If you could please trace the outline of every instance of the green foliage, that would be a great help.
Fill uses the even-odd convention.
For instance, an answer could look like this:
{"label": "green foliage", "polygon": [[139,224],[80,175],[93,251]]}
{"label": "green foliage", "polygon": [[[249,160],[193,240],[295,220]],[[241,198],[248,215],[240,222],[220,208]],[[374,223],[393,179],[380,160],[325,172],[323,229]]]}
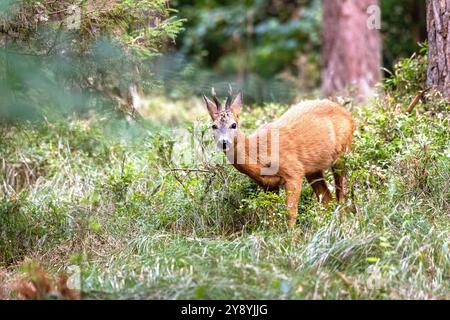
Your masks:
{"label": "green foliage", "polygon": [[165,0],[131,1],[68,1],[18,1],[8,4],[2,1],[6,9],[0,15],[0,92],[2,99],[0,113],[1,121],[31,120],[70,114],[74,112],[84,113],[91,109],[110,109],[118,104],[119,109],[130,100],[129,87],[133,86],[146,90],[157,84],[151,71],[150,67],[154,57],[159,55],[169,41],[173,42],[175,37],[181,29],[182,20],[172,15],[175,11],[168,8]]}
{"label": "green foliage", "polygon": [[257,225],[276,230],[284,231],[286,228],[286,221],[287,211],[285,208],[284,196],[271,192],[260,192],[256,193],[252,193],[246,198],[241,200],[241,204],[237,212],[242,215],[246,215],[249,222],[252,215],[256,221],[252,221],[253,225],[255,222]]}
{"label": "green foliage", "polygon": [[305,0],[282,3],[264,0],[238,2],[232,1],[173,1],[172,5],[179,10],[181,16],[187,19],[186,27],[177,40],[178,51],[176,56],[163,57],[161,62],[164,66],[159,73],[166,81],[166,87],[171,96],[178,98],[190,93],[206,89],[210,83],[224,84],[224,89],[227,82],[235,82],[237,77],[249,100],[266,101],[266,100],[287,101],[298,93],[298,88],[292,88],[293,83],[300,86],[303,91],[310,90],[318,85],[319,75],[319,66],[321,6],[319,0]]}
{"label": "green foliage", "polygon": [[[301,3],[289,3],[281,6],[274,4],[269,1],[247,1],[240,4],[210,1],[204,8],[201,4],[191,4],[183,3],[183,13],[192,18],[188,22],[191,27],[182,35],[183,51],[192,54],[203,54],[209,65],[217,65],[220,71],[235,74],[245,68],[247,72],[257,73],[263,77],[268,78],[283,70],[288,66],[293,67],[292,63],[299,53],[304,51],[305,46],[310,46],[309,49],[318,49],[319,42],[320,6],[318,1],[301,1]],[[296,15],[301,16],[302,20],[291,18]],[[243,55],[242,49],[246,51]]]}
{"label": "green foliage", "polygon": [[[67,123],[43,123],[38,126],[13,126],[3,130],[0,145],[0,266],[20,271],[20,265],[30,257],[35,258],[53,274],[76,262],[82,269],[83,294],[89,298],[248,298],[324,298],[333,299],[418,298],[448,298],[450,291],[448,273],[450,269],[448,211],[450,200],[449,106],[430,96],[413,114],[403,112],[409,102],[395,98],[401,95],[387,87],[387,96],[353,111],[357,124],[352,152],[345,158],[349,176],[349,195],[344,205],[333,203],[326,207],[317,202],[310,187],[305,183],[300,203],[299,222],[295,230],[286,230],[284,194],[263,193],[247,178],[226,164],[201,164],[197,167],[187,158],[176,163],[169,161],[174,153],[189,151],[177,147],[172,133],[158,129],[147,134],[97,117],[81,120],[72,119]],[[282,113],[288,106],[269,104],[243,113],[241,121],[249,131]],[[200,127],[202,145],[206,148],[212,143],[206,124]],[[217,160],[223,159],[222,153],[209,154]],[[185,129],[193,130],[192,124],[188,122]],[[195,169],[191,171],[175,170],[184,168]],[[21,183],[12,183],[22,176]]]}
{"label": "green foliage", "polygon": [[427,51],[427,44],[423,44],[419,53],[415,53],[409,58],[402,59],[394,65],[393,73],[386,80],[384,84],[386,89],[400,96],[407,96],[416,95],[420,91],[426,89],[427,71],[428,62]]}
{"label": "green foliage", "polygon": [[426,28],[426,1],[408,0],[399,1],[391,0],[380,0],[382,25],[381,24],[384,43],[383,44],[383,61],[385,66],[390,69],[399,59],[411,56],[417,49],[417,44],[427,39]]}
{"label": "green foliage", "polygon": [[[298,95],[310,94],[319,87],[322,13],[320,0],[276,1],[267,0],[231,1],[193,1],[174,1],[170,3],[179,10],[182,17],[187,19],[186,27],[177,40],[177,52],[160,60],[155,71],[165,82],[166,93],[173,98],[182,99],[193,92],[197,94],[208,92],[211,82],[226,91],[227,82],[236,83],[243,88],[248,102],[290,102]],[[417,44],[426,40],[426,14],[425,1],[409,0],[404,1],[380,0],[383,43],[383,66],[390,71],[399,59],[410,56],[418,49]]]}

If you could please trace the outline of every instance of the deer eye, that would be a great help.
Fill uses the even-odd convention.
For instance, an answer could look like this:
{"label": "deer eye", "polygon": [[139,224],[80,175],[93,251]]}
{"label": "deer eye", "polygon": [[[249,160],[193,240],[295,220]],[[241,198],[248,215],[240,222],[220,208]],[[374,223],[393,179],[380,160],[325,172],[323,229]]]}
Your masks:
{"label": "deer eye", "polygon": [[235,123],[234,122],[231,126],[232,129],[236,129],[237,128],[237,124]]}
{"label": "deer eye", "polygon": [[217,125],[213,124],[215,125],[212,125],[212,129],[216,130],[217,129],[218,129]]}

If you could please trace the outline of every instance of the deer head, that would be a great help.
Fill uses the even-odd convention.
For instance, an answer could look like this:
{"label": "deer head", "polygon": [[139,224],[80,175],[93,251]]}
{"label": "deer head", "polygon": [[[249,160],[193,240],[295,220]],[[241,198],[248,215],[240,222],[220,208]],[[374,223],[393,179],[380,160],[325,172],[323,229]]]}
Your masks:
{"label": "deer head", "polygon": [[232,147],[239,128],[238,116],[242,105],[242,95],[240,92],[233,100],[233,93],[230,85],[230,88],[224,109],[217,96],[213,87],[211,92],[213,100],[211,100],[204,95],[203,97],[207,108],[213,122],[212,126],[214,137],[219,149],[226,151]]}

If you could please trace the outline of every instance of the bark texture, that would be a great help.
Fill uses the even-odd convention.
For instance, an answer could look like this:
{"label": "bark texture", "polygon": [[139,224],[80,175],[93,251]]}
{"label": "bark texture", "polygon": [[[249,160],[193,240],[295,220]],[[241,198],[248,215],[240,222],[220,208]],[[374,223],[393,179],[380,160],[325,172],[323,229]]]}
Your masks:
{"label": "bark texture", "polygon": [[[322,56],[324,68],[322,74],[322,93],[327,97],[337,95],[352,96],[362,100],[374,93],[376,84],[380,81],[382,76],[381,67],[381,40],[380,31],[372,23],[377,17],[372,10],[380,10],[378,0],[323,0],[323,49]],[[377,7],[370,7],[376,5]]]}
{"label": "bark texture", "polygon": [[449,33],[450,29],[450,0],[427,0],[427,24],[429,48],[429,62],[427,78],[428,85],[440,91],[446,98],[450,100],[450,37]]}

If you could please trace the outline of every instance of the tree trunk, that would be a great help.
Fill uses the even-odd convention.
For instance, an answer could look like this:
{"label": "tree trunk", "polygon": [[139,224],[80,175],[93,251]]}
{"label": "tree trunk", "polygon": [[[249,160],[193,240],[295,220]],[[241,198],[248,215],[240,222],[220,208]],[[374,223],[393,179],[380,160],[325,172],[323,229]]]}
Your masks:
{"label": "tree trunk", "polygon": [[363,100],[375,92],[375,86],[382,78],[381,65],[381,38],[379,29],[380,9],[378,5],[378,0],[323,0],[323,43],[322,56],[324,67],[322,74],[322,91],[325,96],[341,95],[355,97],[359,100]]}
{"label": "tree trunk", "polygon": [[446,98],[450,100],[450,24],[450,0],[427,0],[427,24],[429,48],[429,62],[427,79],[428,85],[440,91]]}

